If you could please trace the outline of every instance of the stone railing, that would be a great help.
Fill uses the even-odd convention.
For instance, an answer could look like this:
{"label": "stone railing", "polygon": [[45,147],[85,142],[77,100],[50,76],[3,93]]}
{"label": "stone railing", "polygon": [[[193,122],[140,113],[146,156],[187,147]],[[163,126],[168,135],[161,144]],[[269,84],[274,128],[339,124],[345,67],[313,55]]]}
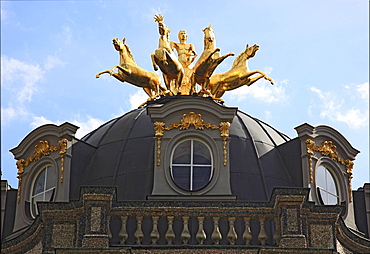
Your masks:
{"label": "stone railing", "polygon": [[278,218],[276,211],[273,207],[258,207],[258,205],[251,206],[251,203],[227,202],[184,202],[180,201],[174,202],[147,201],[143,202],[127,202],[118,207],[114,207],[111,211],[107,221],[108,235],[111,244],[128,245],[223,245],[277,245],[280,238],[280,232],[276,228],[276,218]]}
{"label": "stone railing", "polygon": [[116,251],[138,253],[173,253],[181,249],[191,249],[193,253],[209,253],[209,249],[221,253],[243,253],[244,249],[254,249],[256,254],[259,249],[267,249],[272,253],[299,253],[308,248],[310,253],[331,253],[341,246],[348,249],[367,250],[368,240],[357,238],[339,221],[341,210],[340,206],[317,206],[307,200],[309,189],[288,188],[274,189],[269,202],[203,201],[117,201],[115,187],[86,187],[81,189],[81,199],[67,203],[61,202],[39,203],[39,215],[32,226],[20,236],[2,243],[2,253],[25,253],[29,251],[36,253],[70,253],[89,253],[93,250]]}

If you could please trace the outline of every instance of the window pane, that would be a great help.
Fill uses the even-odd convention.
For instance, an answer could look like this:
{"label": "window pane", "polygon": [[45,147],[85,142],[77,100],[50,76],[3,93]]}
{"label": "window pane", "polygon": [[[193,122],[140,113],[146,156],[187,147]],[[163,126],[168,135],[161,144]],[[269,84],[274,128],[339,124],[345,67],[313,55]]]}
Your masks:
{"label": "window pane", "polygon": [[186,190],[190,190],[190,167],[184,166],[173,166],[172,169],[172,173],[174,182],[181,188],[185,189]]}
{"label": "window pane", "polygon": [[334,205],[339,203],[339,198],[337,192],[337,188],[335,180],[332,175],[330,171],[327,167],[323,166],[319,166],[317,169],[316,174],[316,186],[320,188],[320,192],[324,205]]}
{"label": "window pane", "polygon": [[326,168],[322,166],[320,166],[317,168],[316,175],[316,185],[319,187],[321,187],[325,189],[326,181]]}
{"label": "window pane", "polygon": [[38,214],[37,207],[36,202],[41,201],[43,201],[43,194],[40,194],[36,196],[32,199],[32,203],[31,207],[32,211],[31,211],[34,216],[36,216]]}
{"label": "window pane", "polygon": [[191,140],[186,140],[178,145],[175,150],[174,152],[172,164],[190,164],[191,162]]}
{"label": "window pane", "polygon": [[194,153],[193,162],[194,164],[203,165],[211,165],[211,155],[209,150],[207,146],[204,144],[198,141],[194,140],[193,143],[194,148],[193,149]]}
{"label": "window pane", "polygon": [[336,186],[333,178],[330,172],[328,170],[327,172],[327,191],[335,195],[337,195]]}
{"label": "window pane", "polygon": [[193,170],[193,190],[198,190],[206,186],[208,183],[210,179],[211,175],[211,167],[194,167]]}
{"label": "window pane", "polygon": [[45,193],[45,199],[42,201],[51,201],[52,195],[54,191],[55,188],[53,188],[51,189],[46,192]]}
{"label": "window pane", "polygon": [[47,190],[55,186],[55,179],[56,175],[55,168],[52,166],[48,166],[47,169],[47,173],[46,190]]}
{"label": "window pane", "polygon": [[335,196],[328,193],[327,198],[327,203],[325,204],[330,205],[334,205],[338,204],[338,198]]}
{"label": "window pane", "polygon": [[327,192],[321,189],[320,188],[320,193],[322,200],[324,203],[325,204],[327,204],[328,200],[327,196]]}
{"label": "window pane", "polygon": [[33,195],[43,192],[45,187],[44,185],[45,183],[45,170],[43,170],[43,171],[37,179],[34,187]]}

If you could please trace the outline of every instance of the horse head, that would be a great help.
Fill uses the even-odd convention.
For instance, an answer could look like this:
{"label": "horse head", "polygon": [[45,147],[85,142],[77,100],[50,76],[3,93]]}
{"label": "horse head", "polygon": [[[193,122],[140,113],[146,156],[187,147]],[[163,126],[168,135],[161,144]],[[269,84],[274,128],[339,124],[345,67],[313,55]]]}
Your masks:
{"label": "horse head", "polygon": [[114,38],[112,39],[114,48],[118,51],[121,51],[123,46],[125,45],[126,37],[125,39],[124,37],[122,41],[117,38]]}
{"label": "horse head", "polygon": [[250,59],[250,58],[254,57],[257,51],[258,49],[259,51],[259,45],[257,44],[252,45],[254,46],[249,47],[249,46],[247,43],[245,52],[246,58],[246,59]]}
{"label": "horse head", "polygon": [[212,28],[212,24],[210,22],[209,26],[205,27],[202,31],[204,32],[204,39],[206,43],[206,41],[210,42],[214,42],[215,41],[215,37],[214,32]]}
{"label": "horse head", "polygon": [[158,23],[159,34],[168,38],[170,32],[171,32],[168,28],[168,26],[163,23],[164,19],[164,17],[160,14],[154,16],[155,22],[159,22]]}

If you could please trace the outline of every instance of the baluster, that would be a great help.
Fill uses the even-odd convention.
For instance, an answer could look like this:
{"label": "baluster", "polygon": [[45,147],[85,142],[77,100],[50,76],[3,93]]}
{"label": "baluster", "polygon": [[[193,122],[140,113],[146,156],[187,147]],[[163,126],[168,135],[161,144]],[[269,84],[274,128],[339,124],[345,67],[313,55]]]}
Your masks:
{"label": "baluster", "polygon": [[258,239],[261,243],[261,245],[265,245],[266,243],[267,238],[268,240],[268,236],[265,230],[264,224],[265,222],[265,218],[261,218],[259,219],[260,223],[260,231],[258,237]]}
{"label": "baluster", "polygon": [[250,245],[250,243],[253,237],[251,232],[250,225],[250,217],[246,217],[244,218],[245,226],[245,230],[243,234],[243,240],[244,240],[246,245]]}
{"label": "baluster", "polygon": [[107,215],[107,223],[106,221],[107,225],[107,231],[108,239],[111,239],[112,238],[112,234],[110,229],[110,225],[111,217],[110,215]]}
{"label": "baluster", "polygon": [[214,227],[214,229],[212,233],[211,237],[214,242],[214,244],[218,245],[220,240],[222,239],[222,236],[219,229],[219,217],[213,217]]}
{"label": "baluster", "polygon": [[183,218],[182,216],[183,222],[183,229],[181,233],[181,238],[183,242],[183,244],[187,245],[191,237],[190,232],[188,228],[188,222],[189,218],[188,216],[184,216]]}
{"label": "baluster", "polygon": [[175,237],[175,233],[174,233],[172,225],[173,225],[173,222],[174,216],[167,216],[168,224],[168,229],[165,235],[165,237],[167,241],[167,245],[172,245],[172,242]]}
{"label": "baluster", "polygon": [[153,223],[153,227],[151,232],[150,235],[151,240],[153,245],[156,245],[160,235],[159,236],[158,226],[158,222],[159,216],[152,216]]}
{"label": "baluster", "polygon": [[203,245],[204,241],[206,238],[206,234],[203,228],[204,217],[198,217],[198,227],[199,225],[198,231],[196,235],[196,239],[198,240],[198,244]]}
{"label": "baluster", "polygon": [[137,221],[137,228],[134,234],[134,235],[136,239],[136,244],[140,245],[142,240],[144,236],[142,230],[142,222],[143,216],[138,216],[136,217]]}
{"label": "baluster", "polygon": [[280,240],[280,236],[279,232],[278,223],[279,218],[277,217],[274,218],[275,226],[275,231],[273,237],[274,242],[275,240],[277,247],[279,244]]}
{"label": "baluster", "polygon": [[235,217],[230,217],[229,219],[228,217],[229,225],[229,230],[227,236],[227,238],[230,244],[233,245],[234,245],[237,238],[237,236],[234,226]]}
{"label": "baluster", "polygon": [[121,216],[121,225],[122,223],[121,229],[119,233],[120,244],[124,245],[128,237],[127,228],[126,230],[127,218],[129,217],[125,216]]}

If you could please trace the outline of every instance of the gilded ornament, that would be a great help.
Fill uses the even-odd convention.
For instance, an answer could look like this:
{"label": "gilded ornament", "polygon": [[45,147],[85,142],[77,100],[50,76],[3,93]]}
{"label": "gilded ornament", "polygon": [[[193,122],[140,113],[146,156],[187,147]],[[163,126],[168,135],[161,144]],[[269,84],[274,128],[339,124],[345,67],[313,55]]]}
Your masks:
{"label": "gilded ornament", "polygon": [[[210,77],[209,84],[209,89],[211,93],[213,98],[221,98],[226,91],[232,90],[240,87],[245,85],[249,86],[251,85],[260,79],[263,78],[269,81],[272,85],[274,84],[273,80],[264,73],[258,70],[250,71],[248,67],[248,60],[254,56],[259,48],[260,47],[256,44],[250,47],[249,47],[247,43],[245,51],[242,52],[236,57],[230,70],[220,74],[216,74]],[[251,77],[255,74],[260,74],[259,76]]]}
{"label": "gilded ornament", "polygon": [[[96,74],[96,78],[99,78],[101,74],[108,73],[115,78],[122,82],[127,82],[138,87],[142,87],[149,97],[148,101],[153,100],[161,96],[186,95],[210,96],[215,100],[223,101],[221,98],[226,91],[235,89],[244,85],[249,86],[258,80],[263,78],[269,81],[273,84],[273,80],[264,73],[258,70],[250,71],[247,64],[248,60],[254,56],[259,47],[256,43],[250,47],[247,45],[245,50],[239,54],[236,58],[230,70],[220,74],[213,74],[216,68],[229,56],[234,56],[233,52],[223,55],[220,54],[220,48],[216,47],[216,43],[215,34],[212,28],[212,24],[205,27],[202,31],[204,34],[204,48],[202,53],[195,62],[197,55],[194,45],[187,42],[188,36],[185,30],[180,30],[178,33],[179,42],[170,41],[170,35],[171,31],[165,23],[163,15],[158,14],[154,16],[154,20],[158,25],[159,38],[158,43],[158,47],[151,56],[152,65],[155,71],[161,70],[165,87],[161,85],[159,76],[154,72],[150,72],[143,69],[137,65],[129,48],[124,39],[122,41],[116,38],[113,39],[113,45],[120,55],[120,62],[111,69]],[[196,90],[197,84],[201,89]],[[116,68],[118,72],[114,72]]]}
{"label": "gilded ornament", "polygon": [[59,152],[61,159],[61,166],[60,170],[61,172],[61,176],[60,181],[63,182],[64,174],[64,157],[67,151],[66,149],[67,149],[68,140],[64,138],[64,139],[58,141],[58,146],[51,146],[49,142],[50,141],[41,141],[36,145],[35,146],[35,150],[33,154],[33,155],[26,159],[21,159],[16,162],[17,167],[18,171],[17,174],[18,174],[17,178],[19,179],[18,190],[18,194],[17,199],[18,203],[20,202],[21,194],[22,180],[22,176],[26,167],[31,163],[36,161],[38,160],[43,156],[47,156],[51,154],[51,152],[57,151],[61,151]]}
{"label": "gilded ornament", "polygon": [[348,179],[348,193],[350,198],[350,202],[352,202],[352,190],[351,183],[352,175],[352,171],[354,164],[354,162],[348,159],[345,160],[341,158],[336,150],[336,146],[331,142],[333,141],[323,141],[321,145],[322,146],[316,146],[315,142],[311,139],[307,139],[306,141],[306,145],[307,153],[309,156],[309,163],[310,181],[312,184],[313,180],[313,173],[312,158],[314,154],[314,151],[319,151],[322,155],[330,157],[333,160],[345,166]]}
{"label": "gilded ornament", "polygon": [[[167,90],[161,86],[159,77],[156,73],[147,71],[139,67],[136,63],[129,47],[125,42],[125,37],[122,41],[117,38],[113,38],[112,40],[115,49],[119,52],[120,56],[120,65],[115,65],[112,69],[103,71],[96,74],[96,78],[99,78],[101,74],[108,73],[115,78],[122,82],[127,82],[133,85],[143,88],[144,92],[148,95],[150,100],[155,98]],[[117,72],[113,71],[117,68]]]}
{"label": "gilded ornament", "polygon": [[205,128],[210,129],[220,129],[220,135],[223,139],[223,145],[224,163],[225,167],[227,163],[227,139],[229,136],[229,132],[230,122],[221,122],[218,126],[204,121],[201,114],[197,114],[193,112],[189,112],[188,114],[183,114],[182,118],[181,118],[180,122],[177,122],[170,124],[166,127],[164,122],[154,122],[155,135],[157,139],[157,165],[160,166],[161,142],[161,138],[164,134],[164,130],[168,131],[173,129],[188,130],[192,125],[195,129],[202,130]]}

